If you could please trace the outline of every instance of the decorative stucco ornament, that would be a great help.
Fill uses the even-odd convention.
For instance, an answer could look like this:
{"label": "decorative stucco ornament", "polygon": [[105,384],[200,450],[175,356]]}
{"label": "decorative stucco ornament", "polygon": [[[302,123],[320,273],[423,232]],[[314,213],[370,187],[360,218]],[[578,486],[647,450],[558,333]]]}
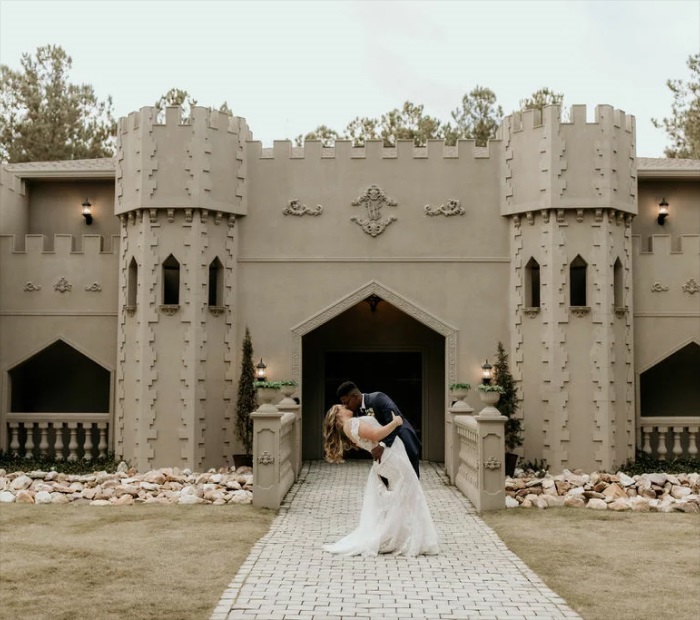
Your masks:
{"label": "decorative stucco ornament", "polygon": [[426,215],[431,216],[443,215],[447,216],[464,215],[465,211],[461,205],[459,200],[451,199],[445,204],[443,204],[438,207],[434,208],[429,205],[425,205],[424,210],[425,208]]}
{"label": "decorative stucco ornament", "polygon": [[373,184],[365,193],[356,200],[352,202],[352,206],[366,206],[368,214],[368,219],[353,216],[350,220],[361,226],[365,233],[375,237],[382,233],[388,225],[397,220],[396,217],[391,216],[383,220],[381,218],[381,208],[384,206],[397,206],[397,202],[386,196],[382,189]]}
{"label": "decorative stucco ornament", "polygon": [[90,285],[86,285],[84,288],[85,291],[90,292],[101,292],[102,289],[100,284],[98,282],[94,282]]}
{"label": "decorative stucco ornament", "polygon": [[493,456],[490,456],[488,460],[484,462],[484,467],[489,470],[496,470],[500,469],[502,463]]}
{"label": "decorative stucco ornament", "polygon": [[306,215],[317,216],[321,214],[323,208],[320,204],[313,208],[310,208],[303,204],[298,200],[289,200],[287,207],[283,211],[284,215],[288,215],[301,216]]}
{"label": "decorative stucco ornament", "polygon": [[64,276],[54,285],[54,289],[62,293],[72,291],[72,286]]}
{"label": "decorative stucco ornament", "polygon": [[41,290],[41,285],[39,284],[35,284],[29,281],[25,285],[23,290],[27,292],[35,292]]}
{"label": "decorative stucco ornament", "polygon": [[682,285],[682,289],[684,293],[694,294],[700,292],[700,285],[697,284],[693,278],[690,278],[686,283]]}
{"label": "decorative stucco ornament", "polygon": [[274,463],[274,458],[268,451],[264,451],[258,458],[257,463],[265,465]]}
{"label": "decorative stucco ornament", "polygon": [[659,282],[655,282],[651,287],[651,292],[665,292],[669,290],[669,287],[663,285]]}

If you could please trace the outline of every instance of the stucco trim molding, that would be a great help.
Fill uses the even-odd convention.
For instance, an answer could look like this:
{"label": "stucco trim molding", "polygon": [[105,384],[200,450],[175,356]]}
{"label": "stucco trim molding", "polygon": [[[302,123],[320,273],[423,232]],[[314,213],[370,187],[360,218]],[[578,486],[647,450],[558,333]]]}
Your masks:
{"label": "stucco trim molding", "polygon": [[448,384],[456,383],[456,359],[458,330],[399,294],[376,281],[371,281],[305,321],[292,328],[292,357],[291,362],[292,378],[301,385],[301,371],[302,337],[306,334],[320,326],[372,295],[376,295],[396,307],[424,325],[444,336],[446,340],[446,371]]}

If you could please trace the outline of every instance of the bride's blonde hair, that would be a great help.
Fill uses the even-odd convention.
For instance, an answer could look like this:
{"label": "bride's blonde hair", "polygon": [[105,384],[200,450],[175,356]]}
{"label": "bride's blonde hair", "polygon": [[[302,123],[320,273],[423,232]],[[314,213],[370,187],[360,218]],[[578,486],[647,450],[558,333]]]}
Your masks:
{"label": "bride's blonde hair", "polygon": [[340,463],[344,462],[343,455],[344,451],[356,448],[350,441],[342,430],[337,426],[338,412],[342,409],[342,405],[333,405],[326,414],[323,427],[324,445],[325,460],[330,463]]}

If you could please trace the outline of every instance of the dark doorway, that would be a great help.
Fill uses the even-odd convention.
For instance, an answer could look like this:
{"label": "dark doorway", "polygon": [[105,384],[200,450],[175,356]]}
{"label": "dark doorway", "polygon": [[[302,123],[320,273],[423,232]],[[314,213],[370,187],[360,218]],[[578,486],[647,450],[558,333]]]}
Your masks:
{"label": "dark doorway", "polygon": [[10,371],[11,389],[11,411],[25,413],[54,412],[105,413],[109,412],[110,372],[63,341],[58,340]]}
{"label": "dark doorway", "polygon": [[[422,356],[420,352],[325,352],[325,385],[324,398],[326,411],[337,402],[336,391],[340,384],[348,380],[353,381],[363,393],[379,391],[386,393],[396,404],[403,414],[411,422],[420,440],[422,433]],[[363,451],[354,451],[348,454],[346,458],[369,458],[369,454]]]}

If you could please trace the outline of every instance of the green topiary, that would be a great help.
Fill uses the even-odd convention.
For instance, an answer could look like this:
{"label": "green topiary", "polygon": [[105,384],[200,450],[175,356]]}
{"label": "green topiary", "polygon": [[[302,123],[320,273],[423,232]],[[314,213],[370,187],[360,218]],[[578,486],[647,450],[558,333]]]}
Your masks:
{"label": "green topiary", "polygon": [[508,357],[501,342],[499,340],[497,350],[497,360],[494,366],[494,375],[495,383],[504,388],[497,406],[502,415],[508,418],[505,424],[505,443],[507,452],[511,452],[523,443],[521,420],[516,417],[518,405],[517,400],[517,392],[513,377],[509,370]]}
{"label": "green topiary", "polygon": [[249,330],[247,326],[242,346],[241,372],[238,387],[238,395],[236,409],[236,435],[242,443],[246,456],[252,455],[253,439],[253,424],[251,415],[257,408],[256,390],[254,386],[255,380],[255,369],[253,359],[253,348]]}

